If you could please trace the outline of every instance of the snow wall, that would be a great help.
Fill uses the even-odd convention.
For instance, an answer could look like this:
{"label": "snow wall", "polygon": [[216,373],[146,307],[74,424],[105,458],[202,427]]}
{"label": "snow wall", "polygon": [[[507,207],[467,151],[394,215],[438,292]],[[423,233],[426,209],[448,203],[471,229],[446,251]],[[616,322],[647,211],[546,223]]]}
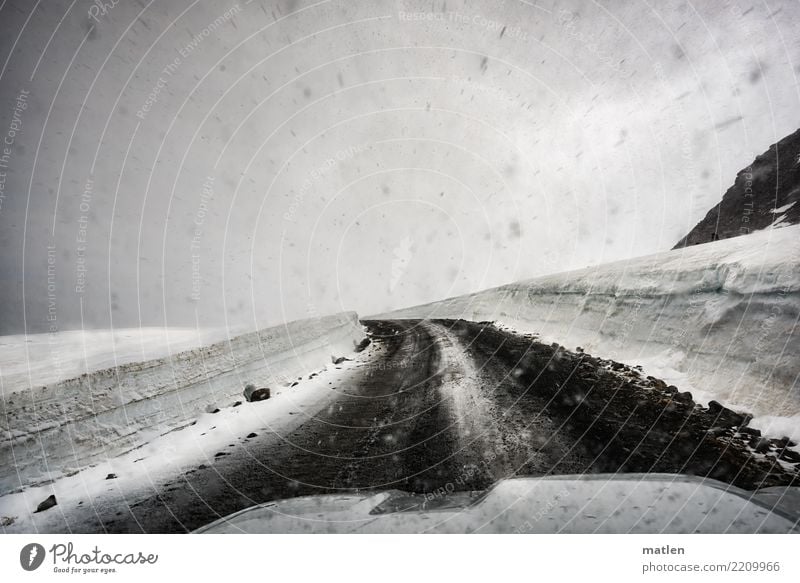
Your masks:
{"label": "snow wall", "polygon": [[208,409],[232,405],[237,400],[244,401],[242,391],[246,382],[268,387],[286,383],[307,372],[324,368],[333,355],[348,354],[365,334],[355,312],[292,322],[153,360],[123,364],[54,383],[22,390],[4,390],[0,411],[2,438],[0,445],[0,492],[7,493],[28,485],[45,482],[140,446],[157,436],[184,426]]}
{"label": "snow wall", "polygon": [[797,326],[800,309],[800,226],[790,226],[683,249],[546,276],[386,314],[380,317],[409,318],[462,318],[475,321],[491,320],[573,349],[579,346],[595,355],[644,366],[645,371],[692,392],[699,402],[715,399],[731,407],[745,409],[760,417],[780,423],[773,431],[800,435],[800,333]]}

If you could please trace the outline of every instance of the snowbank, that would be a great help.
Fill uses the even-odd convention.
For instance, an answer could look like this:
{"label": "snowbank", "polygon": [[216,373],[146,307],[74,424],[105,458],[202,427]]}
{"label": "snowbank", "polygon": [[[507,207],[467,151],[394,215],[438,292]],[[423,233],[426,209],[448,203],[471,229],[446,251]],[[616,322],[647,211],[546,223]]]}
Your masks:
{"label": "snowbank", "polygon": [[[106,346],[105,352],[96,350],[83,364],[90,372],[71,378],[56,380],[44,373],[30,378],[51,378],[45,386],[21,385],[20,375],[10,375],[8,388],[4,371],[0,423],[2,430],[0,492],[8,492],[31,484],[45,482],[143,445],[157,436],[186,425],[206,411],[242,400],[243,385],[250,382],[260,386],[284,385],[304,373],[322,368],[335,355],[352,352],[354,344],[365,336],[356,316],[353,312],[295,322],[242,335],[220,342],[149,360],[127,363],[92,371],[92,365],[115,357],[112,345],[100,344],[109,333],[100,331],[96,340],[90,332],[82,332],[86,346]],[[64,355],[73,351],[76,342],[73,334],[47,340],[63,347]],[[0,364],[2,371],[20,369],[19,360]],[[129,361],[132,353],[124,352],[118,357]],[[164,350],[165,344],[147,350]],[[158,337],[171,336],[166,331]]]}
{"label": "snowbank", "polygon": [[224,328],[165,328],[144,327],[140,328],[121,328],[110,330],[80,330],[60,331],[56,333],[26,334],[0,336],[0,378],[3,394],[27,390],[32,386],[43,386],[86,373],[130,363],[162,358],[180,352],[222,341],[252,330],[231,330]]}
{"label": "snowbank", "polygon": [[476,321],[491,320],[573,348],[578,346],[595,355],[643,366],[647,372],[694,392],[699,401],[715,399],[730,407],[747,409],[759,417],[754,421],[800,438],[800,331],[797,326],[800,313],[800,226],[792,226],[706,244],[534,279],[398,311],[378,317],[406,318],[462,318]]}

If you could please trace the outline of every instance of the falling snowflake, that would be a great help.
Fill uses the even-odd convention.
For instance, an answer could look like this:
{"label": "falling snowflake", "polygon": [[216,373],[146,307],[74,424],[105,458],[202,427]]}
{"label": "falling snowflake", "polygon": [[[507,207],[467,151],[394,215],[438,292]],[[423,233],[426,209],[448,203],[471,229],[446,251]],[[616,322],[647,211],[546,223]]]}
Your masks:
{"label": "falling snowflake", "polygon": [[393,292],[400,280],[407,269],[410,262],[413,256],[413,243],[410,236],[406,235],[393,250],[393,256],[391,268],[391,276],[389,288]]}

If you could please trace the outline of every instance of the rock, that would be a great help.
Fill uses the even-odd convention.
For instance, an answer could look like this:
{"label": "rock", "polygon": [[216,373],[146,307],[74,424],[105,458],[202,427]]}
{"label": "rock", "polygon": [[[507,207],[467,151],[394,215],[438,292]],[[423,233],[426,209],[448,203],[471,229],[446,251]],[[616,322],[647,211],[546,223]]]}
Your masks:
{"label": "rock", "polygon": [[251,402],[257,402],[266,400],[271,397],[271,392],[269,388],[259,388],[252,392],[250,399]]}
{"label": "rock", "polygon": [[0,526],[5,527],[11,526],[15,521],[17,517],[9,516],[4,516],[0,517]]}
{"label": "rock", "polygon": [[39,504],[35,512],[42,512],[57,505],[57,501],[55,495],[51,495]]}
{"label": "rock", "polygon": [[753,438],[749,443],[750,447],[752,447],[756,452],[761,453],[767,453],[770,449],[771,444],[769,440],[765,438]]}
{"label": "rock", "polygon": [[251,432],[245,437],[249,438],[253,438],[257,437],[257,433],[253,432]]}
{"label": "rock", "polygon": [[798,445],[788,437],[785,436],[780,439],[774,439],[770,440],[772,446],[776,447],[778,458],[791,463],[800,463],[800,453],[790,448],[795,447]]}
{"label": "rock", "polygon": [[350,361],[351,359],[344,357],[339,357],[331,356],[332,363],[335,365],[341,364],[341,363],[346,361]]}
{"label": "rock", "polygon": [[237,407],[243,404],[242,403],[241,401],[235,401],[232,406],[233,407]]}
{"label": "rock", "polygon": [[118,476],[114,473],[109,473],[106,477],[105,479],[107,480],[116,479],[117,477]]}
{"label": "rock", "polygon": [[683,403],[688,404],[693,404],[693,397],[690,391],[681,392],[679,391],[673,395],[673,400]]}
{"label": "rock", "polygon": [[219,412],[219,408],[214,404],[209,404],[205,409],[206,413],[214,414]]}
{"label": "rock", "polygon": [[778,448],[795,447],[798,445],[786,436],[781,437],[783,438],[773,440],[773,442]]}
{"label": "rock", "polygon": [[659,379],[652,377],[647,377],[648,380],[651,381],[652,385],[654,388],[663,392],[667,392],[667,386],[665,382]]}
{"label": "rock", "polygon": [[715,417],[715,422],[716,424],[728,427],[738,427],[747,425],[752,418],[752,416],[738,413],[725,407],[716,401],[713,400],[708,403],[708,412]]}
{"label": "rock", "polygon": [[598,360],[598,359],[595,358],[590,356],[584,356],[581,358],[581,362],[591,366],[595,368],[599,368],[600,364]]}
{"label": "rock", "polygon": [[355,352],[359,353],[368,347],[371,343],[371,339],[366,337],[357,343],[354,340],[354,348]]}
{"label": "rock", "polygon": [[256,388],[253,384],[249,384],[245,386],[244,395],[245,399],[249,402],[256,402],[266,400],[271,397],[271,392],[269,388]]}
{"label": "rock", "polygon": [[748,435],[754,437],[761,437],[761,431],[757,429],[749,427],[739,427],[738,432],[743,435]]}
{"label": "rock", "polygon": [[800,453],[790,449],[784,449],[779,453],[778,457],[783,460],[791,463],[800,464]]}
{"label": "rock", "polygon": [[728,428],[715,426],[710,428],[707,432],[709,435],[718,436],[722,436],[728,434],[732,431]]}

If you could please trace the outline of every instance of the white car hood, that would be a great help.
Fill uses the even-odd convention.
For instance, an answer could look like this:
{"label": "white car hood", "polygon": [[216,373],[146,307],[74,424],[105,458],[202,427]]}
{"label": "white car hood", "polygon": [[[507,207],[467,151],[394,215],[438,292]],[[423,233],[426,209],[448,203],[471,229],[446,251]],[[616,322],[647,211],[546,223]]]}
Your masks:
{"label": "white car hood", "polygon": [[486,492],[450,492],[446,489],[427,494],[414,494],[396,490],[297,498],[261,504],[230,515],[199,529],[198,533],[557,533],[778,533],[799,532],[800,488],[770,488],[757,492],[748,492],[721,482],[688,476],[661,474],[602,475],[503,479]]}

